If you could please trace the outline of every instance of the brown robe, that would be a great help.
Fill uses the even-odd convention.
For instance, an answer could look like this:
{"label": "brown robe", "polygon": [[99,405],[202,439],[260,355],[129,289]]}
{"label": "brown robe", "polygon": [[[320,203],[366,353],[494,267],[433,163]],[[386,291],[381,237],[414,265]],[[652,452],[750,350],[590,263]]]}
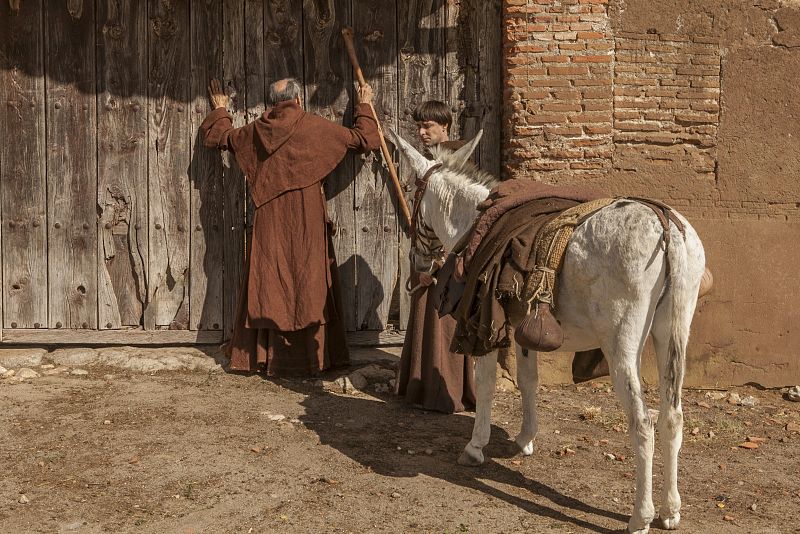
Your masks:
{"label": "brown robe", "polygon": [[[450,413],[475,409],[475,382],[473,365],[469,357],[449,351],[456,327],[456,321],[450,314],[440,317],[431,297],[431,286],[416,291],[412,296],[410,311],[395,390],[398,395],[404,396],[406,402],[428,410]],[[442,144],[453,151],[463,145],[464,141],[451,141]],[[415,272],[411,278],[411,287],[415,287],[419,282]]]}
{"label": "brown robe", "polygon": [[266,111],[259,119],[240,128],[233,128],[231,117],[223,107],[212,111],[200,126],[205,146],[233,152],[248,182],[255,207],[252,241],[240,294],[233,335],[228,347],[232,370],[248,371],[263,370],[270,375],[311,374],[350,362],[342,318],[337,270],[321,183],[350,150],[365,152],[379,147],[377,127],[367,103],[356,105],[355,128],[349,129],[303,111],[295,101],[285,101]]}

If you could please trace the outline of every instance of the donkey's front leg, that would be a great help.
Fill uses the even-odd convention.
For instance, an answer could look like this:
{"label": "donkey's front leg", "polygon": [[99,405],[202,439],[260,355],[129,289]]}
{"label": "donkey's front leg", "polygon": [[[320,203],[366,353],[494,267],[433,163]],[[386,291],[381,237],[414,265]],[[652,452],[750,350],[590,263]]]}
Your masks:
{"label": "donkey's front leg", "polygon": [[523,348],[517,344],[516,349],[517,379],[522,398],[523,418],[521,430],[515,440],[523,455],[527,456],[533,454],[533,441],[538,431],[537,408],[537,397],[539,381],[537,353]]}
{"label": "donkey's front leg", "polygon": [[484,461],[483,447],[489,443],[491,428],[491,410],[496,380],[496,373],[497,351],[493,351],[483,356],[475,358],[476,362],[475,368],[476,390],[476,414],[471,441],[467,445],[457,461],[460,465],[475,466],[481,465]]}

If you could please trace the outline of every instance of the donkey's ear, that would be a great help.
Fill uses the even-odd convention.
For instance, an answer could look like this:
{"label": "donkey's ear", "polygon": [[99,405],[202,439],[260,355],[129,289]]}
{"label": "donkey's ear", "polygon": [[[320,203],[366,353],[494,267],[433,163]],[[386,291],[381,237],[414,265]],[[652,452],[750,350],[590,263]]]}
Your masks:
{"label": "donkey's ear", "polygon": [[481,129],[472,140],[467,143],[461,147],[453,153],[453,157],[459,162],[466,162],[472,155],[483,135],[483,130]]}
{"label": "donkey's ear", "polygon": [[406,157],[409,161],[417,177],[422,177],[434,163],[426,158],[418,151],[398,134],[392,129],[388,128],[384,130],[388,133],[387,137]]}

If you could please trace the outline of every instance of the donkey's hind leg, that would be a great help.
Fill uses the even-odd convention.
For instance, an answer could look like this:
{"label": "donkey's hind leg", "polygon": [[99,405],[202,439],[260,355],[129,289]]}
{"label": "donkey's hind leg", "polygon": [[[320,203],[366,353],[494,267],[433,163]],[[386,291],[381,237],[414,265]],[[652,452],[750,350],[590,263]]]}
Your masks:
{"label": "donkey's hind leg", "polygon": [[482,449],[488,444],[491,430],[491,411],[496,379],[497,350],[476,358],[475,372],[476,386],[476,413],[471,441],[467,445],[458,459],[458,463],[462,465],[475,466],[483,464],[484,460]]}
{"label": "donkey's hind leg", "polygon": [[521,430],[515,440],[523,455],[531,455],[533,451],[533,442],[538,430],[537,407],[537,397],[539,381],[537,352],[524,349],[517,344],[516,349],[517,381],[522,396],[523,418]]}

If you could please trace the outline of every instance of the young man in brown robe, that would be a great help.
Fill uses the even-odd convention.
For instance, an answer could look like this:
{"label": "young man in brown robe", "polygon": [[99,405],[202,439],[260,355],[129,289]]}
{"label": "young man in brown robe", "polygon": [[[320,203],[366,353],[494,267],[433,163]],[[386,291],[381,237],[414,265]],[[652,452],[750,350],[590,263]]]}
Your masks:
{"label": "young man in brown robe", "polygon": [[[430,297],[430,276],[413,273],[411,277],[411,287],[424,286],[415,291],[411,298],[410,314],[403,347],[396,386],[396,393],[405,397],[406,402],[424,409],[450,413],[474,409],[475,403],[475,383],[473,365],[468,356],[450,352],[449,348],[455,332],[456,320],[450,315],[440,316]],[[449,129],[453,120],[448,105],[438,101],[428,101],[421,104],[414,110],[413,117],[417,124],[419,136],[426,148],[441,145],[452,150],[458,149],[465,142],[449,139]]]}
{"label": "young man in brown robe", "polygon": [[269,93],[272,106],[259,119],[240,128],[233,128],[231,115],[226,110],[228,99],[217,80],[212,80],[209,89],[213,110],[199,127],[206,147],[232,151],[249,185],[255,208],[252,235],[233,334],[228,346],[231,370],[248,371],[264,370],[268,375],[308,375],[350,363],[342,320],[340,290],[322,181],[333,171],[349,150],[363,153],[379,147],[377,127],[370,110],[373,90],[368,86],[358,89],[354,128],[347,128],[303,111],[300,98],[302,88],[296,80],[284,79],[271,84]]}

